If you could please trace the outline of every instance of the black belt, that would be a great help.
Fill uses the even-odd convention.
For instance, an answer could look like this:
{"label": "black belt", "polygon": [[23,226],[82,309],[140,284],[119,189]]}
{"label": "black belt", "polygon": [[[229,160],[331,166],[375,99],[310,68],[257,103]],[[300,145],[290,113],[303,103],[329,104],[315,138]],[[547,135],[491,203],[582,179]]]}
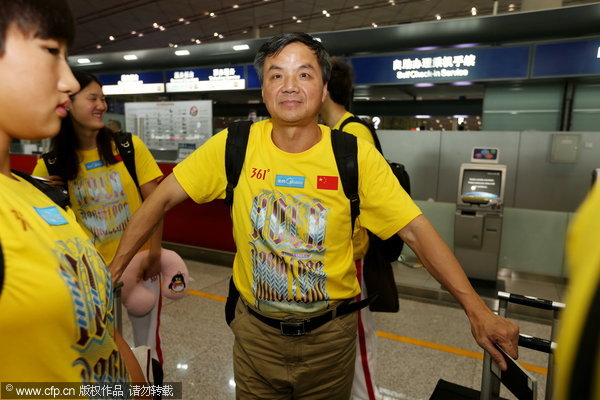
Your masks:
{"label": "black belt", "polygon": [[335,308],[321,315],[304,319],[281,319],[271,318],[258,313],[251,308],[247,307],[248,311],[255,317],[264,323],[270,326],[281,330],[282,335],[289,336],[301,336],[315,329],[336,318],[359,310],[369,305],[375,299],[376,295],[374,295],[357,302],[344,302]]}

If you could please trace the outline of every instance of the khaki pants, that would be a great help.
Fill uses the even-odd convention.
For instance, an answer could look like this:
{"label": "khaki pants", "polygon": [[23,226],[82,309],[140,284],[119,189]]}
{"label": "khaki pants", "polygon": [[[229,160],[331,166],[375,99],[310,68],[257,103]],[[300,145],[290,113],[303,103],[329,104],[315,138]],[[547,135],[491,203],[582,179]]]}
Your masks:
{"label": "khaki pants", "polygon": [[233,354],[236,389],[236,399],[252,399],[269,400],[273,399],[338,400],[349,400],[354,374],[357,327],[357,312],[351,313],[337,318],[302,336],[283,336],[279,330],[267,325],[249,314],[243,301],[239,300],[236,309],[236,316],[230,326],[235,336]]}

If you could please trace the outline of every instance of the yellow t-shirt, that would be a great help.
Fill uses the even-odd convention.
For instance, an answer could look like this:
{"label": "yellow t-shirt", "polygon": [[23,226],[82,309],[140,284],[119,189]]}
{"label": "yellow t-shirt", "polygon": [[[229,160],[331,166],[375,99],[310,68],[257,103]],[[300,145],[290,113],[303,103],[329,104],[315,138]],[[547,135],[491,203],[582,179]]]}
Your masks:
{"label": "yellow t-shirt", "polygon": [[[600,398],[600,349],[598,345],[598,325],[598,299],[600,287],[600,183],[596,183],[594,188],[578,211],[568,233],[567,242],[567,262],[570,273],[566,299],[566,307],[561,318],[556,355],[555,398],[559,400],[568,400],[583,397],[582,390],[591,389],[590,399]],[[591,346],[595,339],[596,349]],[[594,296],[596,303],[593,305]]]}
{"label": "yellow t-shirt", "polygon": [[129,378],[112,336],[114,329],[112,284],[108,269],[90,241],[72,216],[65,212],[37,189],[20,178],[13,180],[0,173],[0,242],[2,246],[4,266],[4,283],[0,292],[0,379],[5,382],[127,382]]}
{"label": "yellow t-shirt", "polygon": [[[271,315],[304,314],[326,309],[331,303],[355,297],[360,291],[356,276],[351,239],[350,205],[342,189],[331,144],[331,130],[320,125],[322,136],[319,142],[303,153],[287,153],[276,147],[271,138],[272,124],[270,119],[252,124],[244,165],[235,192],[232,213],[234,237],[237,248],[233,269],[234,282],[240,293],[249,304]],[[359,193],[361,200],[360,224],[382,238],[387,238],[396,233],[421,212],[400,186],[386,162],[373,146],[359,139],[358,143]],[[201,203],[224,197],[226,184],[225,157],[226,130],[214,136],[174,169],[175,177],[186,192],[194,201]]]}
{"label": "yellow t-shirt", "polygon": [[[358,220],[355,224],[355,228],[353,240],[354,256],[356,260],[361,259],[366,255],[369,245],[369,239],[367,230],[361,228]],[[374,140],[370,130],[365,126],[356,122],[350,122],[344,126],[343,131],[351,134],[359,138],[367,141],[374,146]],[[342,122],[349,118],[355,116],[347,111],[340,119],[332,129],[339,129]]]}
{"label": "yellow t-shirt", "polygon": [[[142,200],[137,187],[128,172],[123,161],[106,167],[100,159],[97,149],[78,151],[80,160],[78,177],[74,180],[68,182],[71,206],[84,230],[89,236],[96,247],[108,264],[112,262],[121,237],[131,216],[140,207]],[[131,136],[135,151],[135,167],[140,186],[162,176],[160,169],[148,149],[137,136]],[[49,176],[44,161],[39,159],[32,175],[43,176]],[[119,155],[115,146],[114,154]]]}

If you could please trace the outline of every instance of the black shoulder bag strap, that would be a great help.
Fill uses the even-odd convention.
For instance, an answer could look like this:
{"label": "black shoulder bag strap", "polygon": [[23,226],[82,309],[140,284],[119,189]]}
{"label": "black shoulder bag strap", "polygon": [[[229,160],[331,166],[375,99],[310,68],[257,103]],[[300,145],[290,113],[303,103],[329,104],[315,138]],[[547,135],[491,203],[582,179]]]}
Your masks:
{"label": "black shoulder bag strap", "polygon": [[114,135],[115,144],[125,166],[131,177],[139,190],[139,184],[136,170],[135,165],[135,150],[133,144],[132,138],[132,134],[128,132],[120,132]]}
{"label": "black shoulder bag strap", "polygon": [[1,243],[0,244],[0,295],[1,293],[3,288],[4,278],[4,257],[3,255]]}
{"label": "black shoulder bag strap", "polygon": [[358,172],[357,149],[357,139],[355,136],[339,130],[332,130],[331,137],[333,150],[340,178],[345,195],[350,201],[352,234],[354,231],[355,219],[360,215],[360,200],[358,192]]}
{"label": "black shoulder bag strap", "polygon": [[375,146],[380,153],[383,154],[382,148],[380,142],[376,133],[373,127],[369,124],[358,117],[353,115],[346,119],[342,122],[339,128],[339,130],[343,130],[344,127],[349,123],[358,123],[368,128],[371,133],[374,143]]}
{"label": "black shoulder bag strap", "polygon": [[234,188],[237,186],[244,162],[250,129],[253,121],[235,121],[229,125],[225,151],[225,165],[227,180],[225,204],[231,207],[233,203]]}
{"label": "black shoulder bag strap", "polygon": [[66,188],[67,187],[51,186],[45,183],[39,179],[24,172],[12,169],[11,172],[16,175],[27,181],[43,193],[55,203],[59,206],[64,209],[70,205],[70,201],[68,192]]}

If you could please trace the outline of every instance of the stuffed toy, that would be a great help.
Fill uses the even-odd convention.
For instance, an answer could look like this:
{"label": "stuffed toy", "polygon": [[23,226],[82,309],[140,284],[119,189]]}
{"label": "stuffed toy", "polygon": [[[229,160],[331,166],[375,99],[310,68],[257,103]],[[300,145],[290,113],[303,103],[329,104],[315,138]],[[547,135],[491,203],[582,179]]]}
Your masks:
{"label": "stuffed toy", "polygon": [[[145,287],[143,280],[136,282],[141,263],[147,256],[149,250],[143,250],[135,255],[123,273],[121,280],[123,281],[122,296],[122,302],[130,314],[137,316],[142,316],[151,311],[157,301],[155,294]],[[161,294],[165,297],[176,300],[185,296],[187,284],[189,280],[189,274],[186,266],[183,260],[176,252],[165,249],[161,249],[161,270],[160,274],[161,284]]]}

